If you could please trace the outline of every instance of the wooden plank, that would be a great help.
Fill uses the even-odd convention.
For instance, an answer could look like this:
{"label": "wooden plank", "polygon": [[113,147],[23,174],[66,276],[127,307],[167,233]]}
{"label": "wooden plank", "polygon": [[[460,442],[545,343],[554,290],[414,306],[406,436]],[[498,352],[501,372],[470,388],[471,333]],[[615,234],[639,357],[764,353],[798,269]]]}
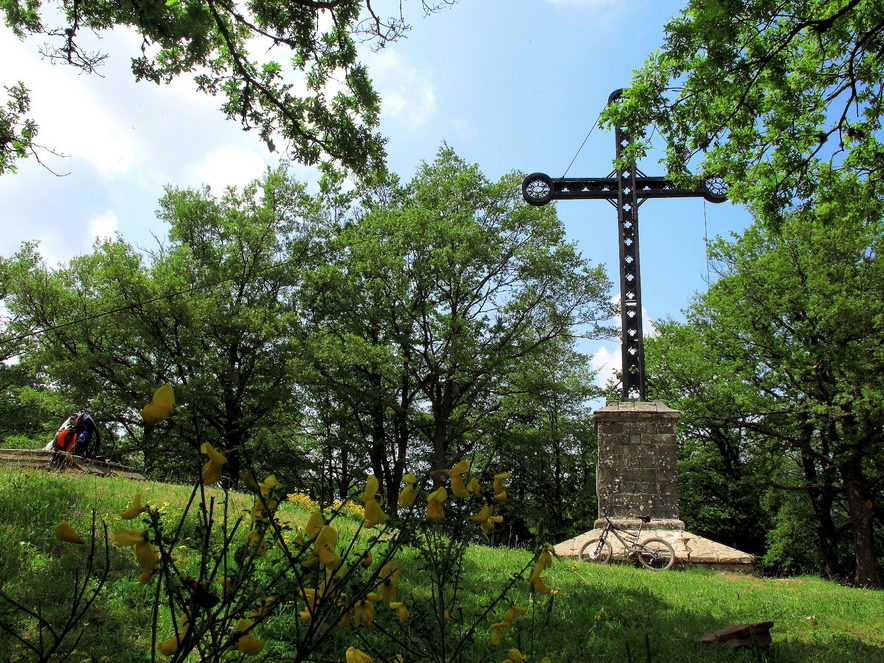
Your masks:
{"label": "wooden plank", "polygon": [[59,451],[10,449],[0,449],[0,465],[8,465],[26,467],[34,467],[49,470],[53,469],[85,473],[104,476],[111,475],[121,476],[132,479],[143,480],[143,476],[130,467],[108,461],[86,458]]}

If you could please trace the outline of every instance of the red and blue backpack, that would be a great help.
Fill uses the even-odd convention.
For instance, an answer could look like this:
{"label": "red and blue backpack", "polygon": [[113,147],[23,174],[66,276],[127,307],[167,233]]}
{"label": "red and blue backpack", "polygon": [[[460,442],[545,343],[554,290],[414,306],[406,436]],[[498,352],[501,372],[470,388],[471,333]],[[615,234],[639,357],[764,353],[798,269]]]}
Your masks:
{"label": "red and blue backpack", "polygon": [[87,449],[91,435],[90,427],[86,425],[92,421],[90,415],[84,412],[79,412],[68,418],[61,426],[56,434],[54,448],[57,450],[78,454],[83,453]]}

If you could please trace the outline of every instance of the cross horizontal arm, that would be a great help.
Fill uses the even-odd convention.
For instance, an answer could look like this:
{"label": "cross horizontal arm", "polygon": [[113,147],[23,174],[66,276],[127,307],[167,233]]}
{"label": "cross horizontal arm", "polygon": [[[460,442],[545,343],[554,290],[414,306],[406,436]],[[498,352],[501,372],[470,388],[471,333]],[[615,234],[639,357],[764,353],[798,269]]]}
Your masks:
{"label": "cross horizontal arm", "polygon": [[[523,179],[522,188],[523,197],[527,203],[536,206],[544,205],[553,200],[578,200],[593,199],[616,200],[618,196],[618,180],[615,173],[610,176],[602,178],[552,178],[542,173],[534,173]],[[637,197],[641,200],[656,198],[701,197],[712,203],[721,203],[727,200],[727,186],[720,178],[708,177],[695,189],[686,189],[675,186],[673,182],[661,177],[649,177],[642,174],[635,177],[635,189]]]}

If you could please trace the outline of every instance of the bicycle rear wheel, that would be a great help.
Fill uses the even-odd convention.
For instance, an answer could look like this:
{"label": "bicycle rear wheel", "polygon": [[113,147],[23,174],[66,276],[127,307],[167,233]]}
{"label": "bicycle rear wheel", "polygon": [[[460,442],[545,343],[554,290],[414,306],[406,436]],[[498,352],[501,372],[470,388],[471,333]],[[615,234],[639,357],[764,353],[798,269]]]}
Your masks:
{"label": "bicycle rear wheel", "polygon": [[645,567],[652,570],[662,570],[671,568],[674,564],[675,560],[675,555],[674,550],[671,544],[663,539],[655,538],[650,538],[643,542],[638,552],[638,558],[641,564]]}
{"label": "bicycle rear wheel", "polygon": [[612,547],[607,541],[600,539],[593,539],[584,545],[581,549],[579,555],[580,561],[593,562],[604,564],[610,562],[612,555]]}

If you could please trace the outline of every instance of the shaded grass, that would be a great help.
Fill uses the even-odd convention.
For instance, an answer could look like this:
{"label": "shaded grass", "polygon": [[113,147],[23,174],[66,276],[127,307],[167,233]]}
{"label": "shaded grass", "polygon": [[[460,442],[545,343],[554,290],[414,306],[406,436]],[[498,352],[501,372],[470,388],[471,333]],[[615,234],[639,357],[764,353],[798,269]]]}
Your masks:
{"label": "shaded grass", "polygon": [[[518,647],[534,663],[546,655],[555,663],[634,661],[734,662],[768,660],[789,663],[884,662],[884,593],[848,588],[816,578],[776,580],[698,570],[654,573],[626,566],[596,566],[564,560],[555,562],[543,577],[557,593],[531,601],[528,582],[518,582],[507,598],[530,609],[504,636],[501,648],[492,647],[484,627],[463,654],[463,661],[501,661],[509,647]],[[52,532],[60,520],[68,520],[78,532],[87,533],[93,507],[111,529],[122,524],[117,515],[128,507],[135,491],[176,521],[193,487],[0,467],[0,587],[31,607],[62,611],[69,596],[70,582],[82,562],[85,548],[58,543]],[[73,661],[150,661],[150,608],[154,591],[138,583],[132,551],[111,545],[111,568],[105,591],[90,613]],[[466,552],[460,602],[464,614],[477,614],[499,594],[507,579],[531,558],[525,551],[474,545]],[[773,645],[766,659],[753,652],[733,652],[693,643],[700,635],[732,624],[773,620]],[[428,591],[420,575],[420,560],[415,549],[405,549],[397,558],[402,570],[401,596],[425,595]],[[266,625],[267,637],[283,636],[298,624],[295,604],[283,607]],[[347,646],[356,645],[353,631],[340,630],[321,653],[330,660],[342,660]],[[280,517],[297,525],[310,513],[301,505],[281,504]],[[13,642],[0,634],[0,662],[12,661],[18,654]],[[384,649],[384,637],[375,629],[362,630],[360,636]],[[198,553],[186,547],[177,552],[181,564],[195,563]],[[235,509],[246,510],[252,504],[249,495],[233,495]],[[357,530],[357,518],[338,521],[342,532]],[[470,624],[446,624],[453,638]],[[491,613],[499,620],[507,606],[503,603]],[[220,500],[222,493],[214,489],[208,493]]]}

